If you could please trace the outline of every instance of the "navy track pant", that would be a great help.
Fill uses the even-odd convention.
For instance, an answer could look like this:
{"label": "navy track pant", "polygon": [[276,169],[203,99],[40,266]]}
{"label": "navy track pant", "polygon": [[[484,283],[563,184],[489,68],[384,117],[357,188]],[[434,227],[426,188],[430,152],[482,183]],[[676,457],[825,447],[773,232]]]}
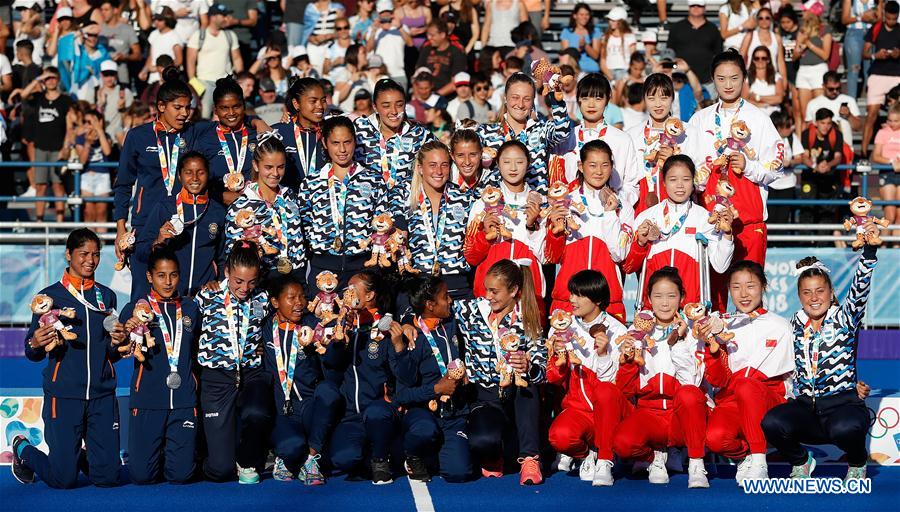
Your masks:
{"label": "navy track pant", "polygon": [[185,483],[193,476],[195,468],[195,453],[197,430],[199,426],[195,408],[179,408],[170,410],[162,409],[132,409],[129,418],[128,448],[129,453],[128,464],[132,482],[138,484],[148,484],[158,482],[161,476],[170,483]]}
{"label": "navy track pant", "polygon": [[336,385],[326,380],[318,384],[312,397],[298,402],[294,399],[292,416],[285,416],[278,410],[271,436],[274,453],[283,460],[290,470],[295,471],[305,462],[310,448],[319,453],[323,452],[328,437],[338,420],[343,408],[343,400]]}
{"label": "navy track pant", "polygon": [[83,440],[86,448],[90,481],[95,485],[104,487],[119,485],[120,464],[119,419],[116,397],[111,394],[106,396],[87,400],[67,399],[45,396],[42,413],[44,424],[44,434],[50,453],[45,454],[33,446],[26,446],[22,453],[26,466],[32,469],[41,480],[53,488],[72,488],[77,484],[78,464]]}
{"label": "navy track pant", "polygon": [[470,479],[472,474],[472,463],[466,430],[467,416],[440,417],[425,408],[412,408],[405,413],[402,420],[405,453],[409,455],[425,458],[432,457],[437,451],[440,474],[447,482],[463,482]]}

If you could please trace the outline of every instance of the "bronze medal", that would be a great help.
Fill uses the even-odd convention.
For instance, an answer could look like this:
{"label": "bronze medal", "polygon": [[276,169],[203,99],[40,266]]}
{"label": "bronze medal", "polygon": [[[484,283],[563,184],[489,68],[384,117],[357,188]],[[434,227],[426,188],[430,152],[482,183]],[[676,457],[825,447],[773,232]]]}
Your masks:
{"label": "bronze medal", "polygon": [[332,246],[334,250],[340,252],[342,248],[342,243],[340,238],[336,237],[333,242]]}
{"label": "bronze medal", "polygon": [[276,268],[279,273],[284,274],[288,274],[294,269],[289,259],[285,257],[280,257],[277,261]]}
{"label": "bronze medal", "polygon": [[440,270],[439,265],[437,261],[435,261],[432,268],[432,274],[435,276],[439,276],[440,274]]}

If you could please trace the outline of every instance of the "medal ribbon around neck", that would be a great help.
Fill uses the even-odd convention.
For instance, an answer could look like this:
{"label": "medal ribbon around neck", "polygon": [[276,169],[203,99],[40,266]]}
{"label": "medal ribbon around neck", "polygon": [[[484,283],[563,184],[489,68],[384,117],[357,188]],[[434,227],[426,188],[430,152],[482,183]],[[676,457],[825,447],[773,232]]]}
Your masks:
{"label": "medal ribbon around neck", "polygon": [[[603,124],[594,129],[586,128],[581,124],[577,129],[577,138],[576,147],[574,151],[576,154],[580,154],[580,151],[587,142],[594,140],[602,139],[605,135],[609,125]],[[597,132],[597,137],[589,140],[585,140],[585,132]]]}
{"label": "medal ribbon around neck", "polygon": [[167,195],[171,196],[175,184],[177,164],[179,156],[182,139],[180,134],[176,135],[174,144],[171,148],[163,143],[158,130],[154,128],[157,140],[157,150],[160,166],[163,181],[167,191]]}
{"label": "medal ribbon around neck", "polygon": [[804,326],[803,333],[803,345],[804,365],[808,378],[811,382],[811,387],[815,390],[816,377],[818,370],[818,364],[820,353],[820,345],[823,336],[821,330],[816,331],[812,327],[812,320],[808,319]]}
{"label": "medal ribbon around neck", "polygon": [[[420,212],[425,229],[425,233],[429,244],[433,249],[434,255],[434,264],[438,264],[440,257],[439,253],[440,241],[446,226],[446,212],[441,208],[439,203],[437,218],[437,226],[435,226],[435,217],[432,213],[430,202],[422,190],[420,201]],[[443,202],[443,194],[440,201]]]}
{"label": "medal ribbon around neck", "polygon": [[[379,145],[381,152],[381,166],[383,179],[388,188],[391,189],[396,185],[396,181],[395,162],[400,153],[399,145],[393,149],[390,155],[388,154],[387,141],[380,133]],[[399,137],[399,134],[394,136]]]}
{"label": "medal ribbon around neck", "polygon": [[[690,211],[692,202],[689,200],[687,203],[687,207],[684,213],[671,227],[667,232],[660,228],[661,236],[660,240],[666,240],[677,234],[683,226],[687,218]],[[663,208],[663,213],[666,227],[669,225],[669,207],[670,201],[667,200]]]}
{"label": "medal ribbon around neck", "polygon": [[207,201],[203,209],[195,218],[190,221],[186,221],[184,213],[183,200],[180,193],[178,193],[175,200],[176,206],[176,212],[175,217],[180,220],[183,228],[187,228],[198,222],[201,219],[208,209],[209,205],[209,201]]}
{"label": "medal ribbon around neck", "polygon": [[[316,126],[314,130],[304,130],[296,120],[294,123],[294,135],[298,158],[300,158],[304,173],[308,175],[313,170],[317,167],[318,151],[318,142],[321,137],[320,126]],[[312,145],[312,151],[309,151],[308,145],[302,142],[302,133],[314,134],[316,143]]]}
{"label": "medal ribbon around neck", "polygon": [[[440,352],[433,334],[422,318],[417,318],[417,324],[420,329],[427,340],[430,346],[440,371],[441,377],[443,377],[447,374],[448,370],[447,366]],[[448,357],[452,355],[448,351]]]}
{"label": "medal ribbon around neck", "polygon": [[287,222],[286,217],[286,205],[284,197],[279,190],[274,204],[270,210],[272,227],[276,231],[276,235],[281,248],[279,257],[289,259],[288,254],[288,247],[286,231]]}
{"label": "medal ribbon around neck", "polygon": [[241,319],[240,332],[238,332],[231,299],[231,293],[227,286],[227,279],[224,285],[225,289],[224,302],[224,307],[228,328],[228,335],[235,360],[236,370],[240,371],[241,364],[249,330],[250,309],[248,303],[243,303],[239,304],[241,311]]}
{"label": "medal ribbon around neck", "polygon": [[[715,131],[714,135],[718,141],[725,141],[722,132],[722,120],[720,114],[720,110],[722,110],[722,104],[720,101],[715,108]],[[738,102],[738,106],[732,119],[737,119],[741,109],[744,104],[744,100],[742,99]],[[727,148],[727,144],[721,144],[719,148],[716,149],[718,156],[722,156]]]}
{"label": "medal ribbon around neck", "polygon": [[327,186],[332,221],[336,230],[335,235],[336,239],[342,236],[344,221],[344,214],[348,189],[347,181],[356,168],[355,162],[348,171],[344,179],[340,180],[343,186],[339,199],[335,185],[339,180],[334,175],[334,171],[333,164],[326,164],[328,173]]}
{"label": "medal ribbon around neck", "polygon": [[170,370],[171,373],[177,373],[178,369],[178,362],[182,344],[183,332],[182,308],[180,299],[175,300],[176,309],[175,324],[175,334],[173,338],[166,323],[157,299],[151,293],[148,298],[151,308],[156,316],[163,338]]}
{"label": "medal ribbon around neck", "polygon": [[[222,149],[228,170],[232,173],[242,173],[247,154],[249,134],[248,128],[244,125],[241,131],[241,140],[240,144],[237,148],[237,165],[236,165],[225,137],[225,135],[220,125],[216,125],[216,130],[217,136]],[[235,139],[236,147],[238,142]],[[229,132],[233,134],[235,132]]]}
{"label": "medal ribbon around neck", "polygon": [[106,314],[107,310],[102,298],[102,295],[97,284],[94,284],[95,296],[98,306],[94,306],[88,302],[82,294],[83,290],[79,291],[74,285],[69,277],[68,272],[64,272],[61,281],[61,283],[74,298],[80,303],[92,311]]}
{"label": "medal ribbon around neck", "polygon": [[[273,342],[278,373],[279,381],[286,401],[291,399],[291,391],[293,388],[295,374],[296,362],[301,349],[299,341],[299,326],[287,322],[288,327],[292,326],[293,337],[290,344],[286,343],[283,350],[280,338],[280,332],[277,317],[273,318]],[[286,328],[286,341],[288,336],[288,331]]]}

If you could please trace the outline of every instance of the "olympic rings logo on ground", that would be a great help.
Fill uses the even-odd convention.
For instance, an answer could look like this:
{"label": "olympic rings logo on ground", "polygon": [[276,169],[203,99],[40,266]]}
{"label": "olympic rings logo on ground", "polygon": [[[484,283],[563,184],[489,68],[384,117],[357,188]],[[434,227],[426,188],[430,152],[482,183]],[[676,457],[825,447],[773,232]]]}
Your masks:
{"label": "olympic rings logo on ground", "polygon": [[[893,407],[884,407],[879,410],[877,414],[872,408],[868,408],[870,415],[870,423],[869,436],[873,439],[879,439],[886,436],[890,430],[896,427],[900,424],[900,412]],[[876,435],[876,428],[883,431]]]}

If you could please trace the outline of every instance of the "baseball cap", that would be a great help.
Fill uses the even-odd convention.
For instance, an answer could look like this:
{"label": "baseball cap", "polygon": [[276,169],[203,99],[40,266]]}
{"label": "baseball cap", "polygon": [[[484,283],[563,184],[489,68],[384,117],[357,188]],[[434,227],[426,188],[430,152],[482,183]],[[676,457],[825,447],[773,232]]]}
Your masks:
{"label": "baseball cap", "polygon": [[118,66],[114,61],[110,60],[106,60],[100,63],[100,68],[101,74],[109,73],[113,73],[118,74]]}
{"label": "baseball cap", "polygon": [[260,80],[259,87],[260,91],[268,92],[276,90],[276,86],[273,80],[269,77],[265,77]]}
{"label": "baseball cap", "polygon": [[658,57],[659,61],[667,60],[672,61],[676,61],[676,56],[674,51],[670,48],[666,48],[658,52]]}
{"label": "baseball cap", "polygon": [[307,51],[304,45],[297,45],[289,47],[288,55],[290,60],[293,60],[299,57],[307,54]]}
{"label": "baseball cap", "polygon": [[627,12],[625,8],[620,6],[617,6],[610,10],[606,17],[608,19],[614,21],[618,21],[627,19]]}
{"label": "baseball cap", "polygon": [[375,55],[368,56],[367,69],[380,68],[385,64],[381,56]]}
{"label": "baseball cap", "polygon": [[706,1],[704,0],[689,0],[688,5],[691,6],[704,6],[706,5]]}
{"label": "baseball cap", "polygon": [[420,77],[423,79],[433,79],[433,75],[430,68],[423,66],[416,69],[412,75],[412,79],[416,79]]}
{"label": "baseball cap", "polygon": [[657,33],[652,30],[648,30],[643,33],[641,39],[642,43],[657,43],[658,39],[657,38]]}
{"label": "baseball cap", "polygon": [[68,7],[61,7],[56,11],[56,16],[57,20],[60,20],[66,18],[70,19],[74,17],[74,14],[72,9]]}
{"label": "baseball cap", "polygon": [[354,101],[358,100],[367,99],[371,99],[372,95],[368,90],[363,88],[364,89],[360,89],[355,93],[354,97]]}
{"label": "baseball cap", "polygon": [[471,81],[471,77],[469,73],[464,72],[460,72],[455,75],[453,79],[454,83],[457,87],[464,86],[469,86]]}
{"label": "baseball cap", "polygon": [[208,11],[208,15],[228,15],[234,12],[225,5],[220,3],[216,3],[209,7]]}
{"label": "baseball cap", "polygon": [[394,5],[392,0],[378,0],[376,3],[376,12],[380,13],[386,11],[394,11]]}
{"label": "baseball cap", "polygon": [[43,9],[43,3],[38,0],[16,0],[13,4],[12,8],[15,10],[22,9]]}

